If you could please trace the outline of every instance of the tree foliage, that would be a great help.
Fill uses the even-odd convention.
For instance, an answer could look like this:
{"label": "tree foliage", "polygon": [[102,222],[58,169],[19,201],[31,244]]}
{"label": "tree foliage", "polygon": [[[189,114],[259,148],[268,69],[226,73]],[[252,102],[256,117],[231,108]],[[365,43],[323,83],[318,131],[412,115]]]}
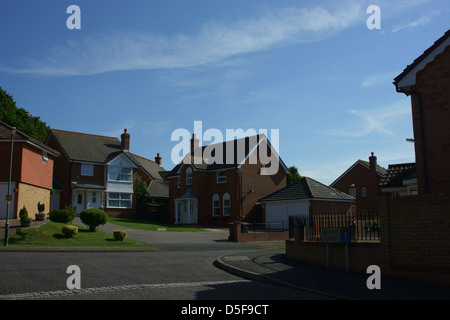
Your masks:
{"label": "tree foliage", "polygon": [[11,126],[16,127],[16,129],[41,142],[45,141],[50,130],[50,128],[45,122],[41,121],[40,117],[31,115],[29,112],[22,108],[17,107],[16,103],[11,95],[9,94],[0,87],[0,121],[4,122]]}
{"label": "tree foliage", "polygon": [[294,166],[292,166],[288,168],[289,173],[287,175],[287,184],[289,185],[301,179],[302,177],[299,173],[297,168]]}

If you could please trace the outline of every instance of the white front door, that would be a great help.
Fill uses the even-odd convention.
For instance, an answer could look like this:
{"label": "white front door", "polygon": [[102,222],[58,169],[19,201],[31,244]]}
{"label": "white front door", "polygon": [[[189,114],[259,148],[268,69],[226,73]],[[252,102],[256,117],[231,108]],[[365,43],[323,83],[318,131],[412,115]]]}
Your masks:
{"label": "white front door", "polygon": [[75,191],[74,194],[72,204],[76,209],[76,213],[78,214],[85,209],[85,192],[83,191]]}
{"label": "white front door", "polygon": [[97,191],[88,191],[86,192],[87,200],[87,208],[100,208],[100,206],[102,199],[102,193]]}

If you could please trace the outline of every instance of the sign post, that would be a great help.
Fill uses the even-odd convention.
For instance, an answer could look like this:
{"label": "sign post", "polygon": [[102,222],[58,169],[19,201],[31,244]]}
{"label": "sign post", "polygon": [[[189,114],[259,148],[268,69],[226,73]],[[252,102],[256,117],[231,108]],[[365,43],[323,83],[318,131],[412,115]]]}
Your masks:
{"label": "sign post", "polygon": [[336,228],[322,228],[322,242],[326,243],[326,255],[327,267],[330,267],[330,254],[329,243],[339,243],[345,245],[345,257],[346,271],[350,270],[349,269],[349,254],[348,245],[351,241],[351,236],[350,227],[340,227]]}

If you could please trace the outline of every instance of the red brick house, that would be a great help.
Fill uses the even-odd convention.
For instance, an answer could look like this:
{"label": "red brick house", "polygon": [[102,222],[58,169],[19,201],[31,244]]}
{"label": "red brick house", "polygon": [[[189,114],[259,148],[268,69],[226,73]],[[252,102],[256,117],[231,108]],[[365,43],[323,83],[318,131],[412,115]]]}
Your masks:
{"label": "red brick house", "polygon": [[386,171],[386,169],[378,165],[376,156],[372,153],[368,161],[358,160],[333,182],[329,186],[347,194],[348,194],[355,198],[356,198],[356,206],[358,210],[377,210],[378,196],[382,190],[379,184],[384,176]]}
{"label": "red brick house", "polygon": [[[19,131],[16,131],[14,135],[13,154],[10,194],[12,195],[12,200],[10,204],[8,217],[12,219],[17,218],[20,210],[25,206],[31,219],[34,219],[37,212],[37,206],[38,202],[45,205],[44,213],[48,213],[50,206],[50,194],[53,183],[52,184],[54,161],[60,156],[59,152]],[[6,216],[7,201],[5,201],[8,189],[11,147],[11,139],[13,128],[4,122],[0,122],[0,165],[0,218],[5,220]]]}
{"label": "red brick house", "polygon": [[405,68],[403,72],[393,80],[397,91],[411,97],[412,114],[417,172],[418,194],[431,194],[450,193],[450,167],[448,163],[450,155],[450,34],[449,30],[421,55]]}
{"label": "red brick house", "polygon": [[[268,155],[276,154],[265,135],[258,135],[207,146],[222,150],[223,164],[215,163],[209,164],[203,153],[206,147],[200,147],[194,135],[191,141],[191,152],[176,166],[167,175],[170,193],[169,200],[169,222],[177,224],[196,224],[220,226],[225,226],[234,221],[262,222],[261,206],[257,204],[258,199],[286,186],[286,180],[287,168],[281,159],[277,156],[276,164],[270,163],[278,166],[277,173],[270,175],[261,174],[263,166],[258,155],[261,149]],[[227,145],[232,147],[234,151],[233,161],[227,161]],[[245,152],[239,157],[237,150],[241,143],[245,146]],[[197,153],[202,155],[200,159],[193,158]]]}
{"label": "red brick house", "polygon": [[136,213],[136,182],[139,174],[144,182],[150,183],[155,180],[163,181],[160,172],[165,170],[161,166],[161,159],[158,154],[154,162],[130,152],[130,135],[125,128],[121,139],[96,135],[52,129],[46,141],[47,145],[61,152],[61,157],[55,161],[54,177],[62,187],[59,193],[59,207],[63,208],[69,204],[75,206],[78,213],[87,208],[100,208],[106,211],[110,217],[121,217],[134,218]]}

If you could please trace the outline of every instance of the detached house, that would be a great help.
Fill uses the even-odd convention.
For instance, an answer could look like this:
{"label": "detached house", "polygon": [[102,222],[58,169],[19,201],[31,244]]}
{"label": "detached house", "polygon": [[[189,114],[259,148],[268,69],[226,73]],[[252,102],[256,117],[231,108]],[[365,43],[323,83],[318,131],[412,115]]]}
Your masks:
{"label": "detached house", "polygon": [[54,200],[59,203],[59,207],[63,208],[69,204],[75,206],[78,213],[87,208],[100,208],[106,211],[109,216],[123,216],[133,218],[136,213],[136,182],[139,175],[144,182],[163,181],[160,172],[165,170],[161,167],[161,159],[158,154],[154,162],[130,152],[130,135],[125,128],[120,140],[116,138],[82,133],[57,130],[51,130],[47,139],[46,144],[59,151],[62,155],[55,163],[54,177],[61,187]]}
{"label": "detached house", "polygon": [[[33,219],[37,209],[38,202],[45,205],[45,209],[44,213],[48,213],[50,206],[50,194],[53,184],[52,180],[54,167],[54,161],[60,156],[59,152],[19,131],[15,131],[14,135],[10,193],[12,197],[10,204],[8,218],[18,218],[19,211],[25,206],[28,212],[29,216]],[[11,148],[11,140],[13,132],[13,128],[4,122],[0,122],[0,218],[5,220],[7,204],[5,200],[8,193],[8,188]]]}
{"label": "detached house", "polygon": [[379,184],[383,178],[387,170],[377,164],[377,157],[372,153],[368,161],[358,160],[343,173],[333,182],[329,186],[333,188],[348,194],[356,199],[356,206],[358,210],[377,210],[378,196],[381,192],[381,187]]}
{"label": "detached house", "polygon": [[450,29],[448,31],[409,65],[393,80],[397,92],[403,93],[411,98],[414,139],[418,195],[431,194],[450,194],[450,167],[448,163],[450,156],[450,129],[449,125],[450,117]]}
{"label": "detached house", "polygon": [[[233,140],[207,146],[200,147],[194,134],[191,143],[191,152],[176,166],[167,175],[170,193],[169,200],[169,222],[177,224],[197,224],[221,226],[225,226],[234,221],[262,222],[262,212],[257,200],[286,186],[286,180],[287,168],[270,144],[265,135],[260,135]],[[274,174],[267,175],[263,174],[265,167],[258,156],[261,152],[265,152],[275,160],[269,165],[277,169]],[[213,151],[210,155],[220,157],[220,161],[211,162],[205,154],[206,148]]]}

